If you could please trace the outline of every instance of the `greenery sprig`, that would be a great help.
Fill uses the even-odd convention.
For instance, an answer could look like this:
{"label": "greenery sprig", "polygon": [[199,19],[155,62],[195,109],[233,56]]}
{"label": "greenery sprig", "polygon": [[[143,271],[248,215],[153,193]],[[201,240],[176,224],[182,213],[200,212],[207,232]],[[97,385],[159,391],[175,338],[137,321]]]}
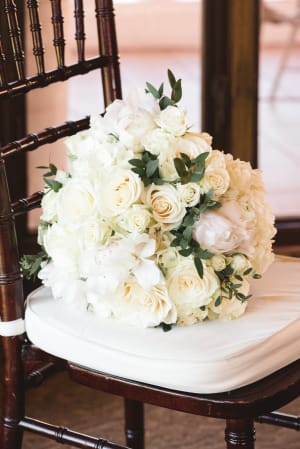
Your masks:
{"label": "greenery sprig", "polygon": [[168,69],[168,78],[171,89],[171,97],[164,95],[164,83],[160,84],[159,88],[155,88],[151,83],[147,82],[146,83],[147,88],[144,90],[148,93],[151,93],[155,99],[159,100],[159,106],[161,110],[165,109],[169,106],[175,106],[181,100],[182,96],[182,90],[181,79],[176,79],[174,75],[170,69]]}
{"label": "greenery sprig", "polygon": [[174,164],[177,172],[180,177],[181,183],[184,184],[191,182],[199,182],[203,178],[205,171],[205,161],[209,154],[208,152],[204,152],[199,155],[194,159],[190,159],[189,156],[184,153],[180,153],[181,158],[174,158]]}
{"label": "greenery sprig", "polygon": [[176,247],[180,247],[179,253],[185,257],[192,255],[194,256],[194,263],[201,280],[203,277],[204,270],[202,260],[210,259],[214,254],[201,248],[200,245],[192,238],[193,224],[200,219],[200,214],[209,209],[214,209],[219,207],[222,205],[213,199],[213,192],[211,189],[208,193],[201,195],[199,204],[195,207],[188,208],[187,212],[180,227],[175,230],[170,231],[175,237],[171,243],[171,246]]}
{"label": "greenery sprig", "polygon": [[128,161],[134,168],[130,169],[139,175],[145,187],[153,183],[157,185],[162,185],[164,181],[160,178],[158,166],[159,162],[157,156],[147,151],[144,151],[141,159],[132,159]]}
{"label": "greenery sprig", "polygon": [[43,179],[45,183],[45,185],[55,192],[58,192],[63,185],[62,183],[54,179],[48,179],[55,175],[56,177],[57,172],[57,168],[54,164],[50,163],[49,166],[39,166],[36,168],[41,169],[42,169],[50,170],[43,175]]}
{"label": "greenery sprig", "polygon": [[29,280],[31,279],[35,282],[38,272],[40,271],[42,262],[51,260],[43,248],[42,249],[42,250],[36,254],[32,255],[23,255],[23,256],[20,261],[21,270],[24,277]]}

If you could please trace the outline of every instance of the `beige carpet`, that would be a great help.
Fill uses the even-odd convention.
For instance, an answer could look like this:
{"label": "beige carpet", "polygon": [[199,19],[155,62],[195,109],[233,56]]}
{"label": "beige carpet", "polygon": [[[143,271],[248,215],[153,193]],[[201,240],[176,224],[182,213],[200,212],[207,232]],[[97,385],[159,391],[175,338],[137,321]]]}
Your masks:
{"label": "beige carpet", "polygon": [[[69,381],[65,373],[60,373],[39,388],[28,392],[27,403],[27,415],[47,421],[53,424],[66,426],[75,430],[121,443],[124,442],[123,433],[122,399],[117,397],[92,390]],[[146,406],[146,443],[148,449],[182,448],[187,449],[220,449],[225,447],[222,420],[198,417],[151,406]],[[256,425],[257,449],[300,449],[300,435],[296,431],[259,424]],[[61,447],[65,449],[71,447],[66,445],[61,446],[54,442],[26,432],[24,442],[24,449],[49,449]],[[300,414],[300,399],[291,404],[285,410],[286,412]]]}

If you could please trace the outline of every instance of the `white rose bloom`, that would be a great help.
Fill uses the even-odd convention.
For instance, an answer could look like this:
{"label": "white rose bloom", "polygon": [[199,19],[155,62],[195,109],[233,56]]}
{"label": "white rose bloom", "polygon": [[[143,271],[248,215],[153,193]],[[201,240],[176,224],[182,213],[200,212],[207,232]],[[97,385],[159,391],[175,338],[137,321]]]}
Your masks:
{"label": "white rose bloom", "polygon": [[205,262],[203,263],[204,269],[203,279],[201,279],[195,267],[193,258],[186,258],[182,257],[176,267],[169,269],[166,277],[167,285],[170,297],[176,306],[180,307],[183,313],[190,315],[196,309],[209,304],[212,298],[220,288],[219,280],[214,271],[211,267],[206,266]]}
{"label": "white rose bloom", "polygon": [[142,327],[151,327],[156,326],[163,322],[167,324],[175,323],[177,317],[176,310],[169,298],[165,284],[154,285],[150,290],[143,289],[131,276],[118,291],[115,296],[113,312],[115,317],[132,325]]}
{"label": "white rose bloom", "polygon": [[162,153],[166,154],[171,153],[173,154],[176,141],[176,137],[171,134],[160,128],[156,128],[151,130],[145,134],[141,141],[145,149],[154,155],[158,155]]}
{"label": "white rose bloom", "polygon": [[180,178],[175,167],[174,160],[174,158],[177,156],[171,152],[161,152],[158,158],[159,164],[160,165],[158,165],[160,178],[161,177],[164,181],[168,181],[171,182],[176,180]]}
{"label": "white rose bloom", "polygon": [[109,237],[111,236],[112,230],[110,226],[103,220],[96,217],[92,217],[80,228],[80,235],[78,236],[79,240],[83,243],[84,247],[96,247],[100,245],[104,245]]}
{"label": "white rose bloom", "polygon": [[187,126],[186,112],[181,110],[175,106],[168,106],[166,109],[162,110],[158,116],[155,121],[159,127],[176,136],[181,136],[185,134],[187,130],[188,124]]}
{"label": "white rose bloom", "polygon": [[58,193],[57,193],[52,190],[47,189],[44,193],[41,203],[42,213],[40,219],[47,222],[51,223],[57,220],[57,201]]}
{"label": "white rose bloom", "polygon": [[217,211],[211,211],[202,213],[199,220],[193,225],[193,239],[197,241],[202,248],[217,254],[223,253],[228,254],[239,251],[239,249],[243,243],[248,241],[249,237],[247,232],[243,226],[238,226],[228,218],[224,217],[221,212],[222,208]]}
{"label": "white rose bloom", "polygon": [[167,248],[157,252],[157,260],[159,265],[165,270],[176,267],[181,257],[178,252],[178,250],[174,247],[169,246]]}
{"label": "white rose bloom", "polygon": [[215,254],[210,260],[212,266],[215,271],[221,271],[225,269],[226,267],[226,258],[224,255],[220,254]]}
{"label": "white rose bloom", "polygon": [[75,229],[82,225],[87,220],[96,213],[96,201],[94,192],[92,187],[88,181],[72,178],[58,191],[57,202],[57,211],[58,221],[66,226],[70,229]]}
{"label": "white rose bloom", "polygon": [[199,203],[200,197],[200,193],[201,193],[199,185],[193,182],[185,184],[177,184],[176,186],[178,193],[179,198],[182,203],[183,203],[185,207],[191,207],[195,206]]}
{"label": "white rose bloom", "polygon": [[122,228],[129,232],[136,232],[141,233],[145,232],[150,225],[152,221],[152,215],[148,208],[144,205],[140,204],[134,204],[123,214],[119,217],[118,224]]}
{"label": "white rose bloom", "polygon": [[99,204],[100,213],[107,217],[111,217],[122,214],[129,209],[132,204],[139,201],[143,189],[143,185],[141,180],[137,174],[130,170],[118,168],[117,167],[111,172],[107,173],[100,188],[99,197],[100,197]]}
{"label": "white rose bloom", "polygon": [[60,224],[55,223],[47,229],[43,236],[43,243],[47,253],[57,268],[69,273],[78,273],[78,264],[80,256],[80,249],[78,243],[77,233],[71,231]]}
{"label": "white rose bloom", "polygon": [[222,168],[215,168],[211,169],[210,167],[205,170],[204,178],[200,182],[201,188],[204,192],[208,192],[209,190],[213,189],[215,198],[224,194],[227,190],[229,186],[230,179],[227,170]]}
{"label": "white rose bloom", "polygon": [[251,266],[248,259],[242,254],[236,254],[232,256],[232,259],[230,264],[236,274],[241,274]]}
{"label": "white rose bloom", "polygon": [[152,184],[146,191],[146,203],[152,208],[153,212],[153,216],[156,221],[161,224],[166,225],[166,229],[170,229],[174,228],[180,224],[186,212],[184,205],[180,202],[176,188],[169,184],[160,185],[156,185]]}

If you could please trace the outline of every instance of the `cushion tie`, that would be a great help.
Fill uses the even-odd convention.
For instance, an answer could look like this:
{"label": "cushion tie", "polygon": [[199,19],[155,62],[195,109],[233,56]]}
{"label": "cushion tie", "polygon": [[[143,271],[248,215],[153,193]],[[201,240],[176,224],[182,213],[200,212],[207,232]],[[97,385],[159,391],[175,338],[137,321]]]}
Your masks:
{"label": "cushion tie", "polygon": [[20,335],[24,333],[25,331],[25,323],[24,319],[20,318],[15,320],[9,321],[1,321],[0,319],[0,336],[5,337],[11,337]]}

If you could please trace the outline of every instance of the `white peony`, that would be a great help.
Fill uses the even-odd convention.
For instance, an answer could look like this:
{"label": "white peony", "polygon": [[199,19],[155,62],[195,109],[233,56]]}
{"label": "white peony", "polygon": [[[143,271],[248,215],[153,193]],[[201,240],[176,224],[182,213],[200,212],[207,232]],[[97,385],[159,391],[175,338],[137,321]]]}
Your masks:
{"label": "white peony", "polygon": [[176,188],[169,184],[157,185],[152,184],[147,190],[146,195],[146,202],[153,210],[153,216],[156,221],[161,224],[166,225],[164,229],[170,229],[174,228],[180,224],[186,212],[184,205],[180,202]]}
{"label": "white peony", "polygon": [[146,150],[155,155],[174,153],[174,150],[176,142],[176,138],[175,136],[160,128],[156,128],[151,130],[145,134],[141,140],[142,144]]}
{"label": "white peony", "polygon": [[187,126],[186,112],[181,110],[175,106],[168,106],[166,109],[162,110],[158,116],[155,121],[158,126],[175,136],[181,136],[185,134],[187,130],[188,124]]}

